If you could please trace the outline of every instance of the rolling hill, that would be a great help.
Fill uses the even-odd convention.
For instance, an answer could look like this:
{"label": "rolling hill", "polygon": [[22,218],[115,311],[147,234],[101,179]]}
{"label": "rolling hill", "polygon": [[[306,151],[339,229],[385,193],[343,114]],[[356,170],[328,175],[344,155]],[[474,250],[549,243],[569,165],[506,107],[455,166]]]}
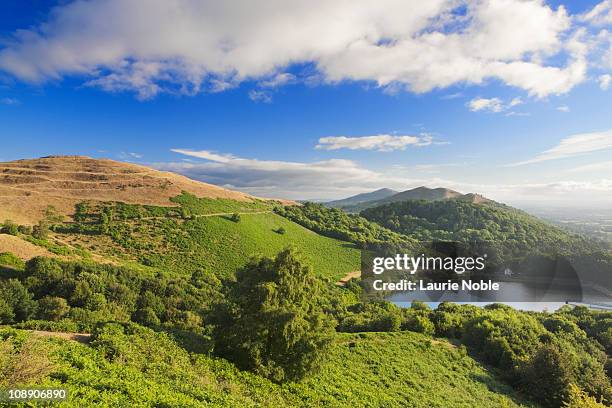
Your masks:
{"label": "rolling hill", "polygon": [[[322,236],[274,213],[273,207],[294,203],[287,200],[264,200],[247,194],[192,180],[183,176],[133,164],[81,156],[51,156],[43,158],[0,163],[0,222],[10,220],[28,230],[28,226],[47,218],[45,212],[50,205],[64,218],[62,222],[50,221],[51,230],[45,239],[37,239],[27,232],[14,235],[0,234],[0,252],[10,252],[25,260],[41,255],[53,256],[68,260],[92,260],[180,274],[190,273],[197,269],[214,270],[219,277],[228,277],[255,255],[271,256],[291,244],[300,250],[321,276],[336,280],[359,267],[359,252],[353,245],[341,240]],[[107,225],[101,228],[105,211],[110,214]],[[240,221],[231,219],[236,213]]]}
{"label": "rolling hill", "polygon": [[341,208],[350,212],[358,212],[364,209],[378,206],[390,203],[401,202],[409,200],[424,200],[429,201],[452,200],[456,200],[475,203],[488,203],[492,201],[478,194],[473,193],[463,194],[453,190],[445,188],[430,188],[423,186],[396,193],[392,194],[386,194],[394,190],[385,189],[384,188],[386,197],[379,198],[375,198],[380,190],[370,193],[362,194],[360,198],[355,199],[356,196],[341,200],[326,203],[327,206]]}
{"label": "rolling hill", "polygon": [[398,191],[386,188],[383,188],[367,193],[358,194],[344,199],[327,202],[324,204],[329,207],[335,207],[340,208],[348,206],[355,205],[367,202],[376,201],[381,200],[394,195],[398,193]]}
{"label": "rolling hill", "polygon": [[9,162],[0,162],[0,222],[9,219],[20,224],[34,224],[43,218],[45,208],[51,204],[63,215],[72,215],[77,202],[89,200],[104,201],[118,201],[128,203],[164,206],[176,206],[169,200],[185,190],[199,197],[230,199],[240,201],[253,201],[257,199],[247,194],[222,188],[217,186],[193,180],[177,174],[159,171],[148,167],[105,159],[94,159],[83,156],[51,156],[36,159],[20,160]]}

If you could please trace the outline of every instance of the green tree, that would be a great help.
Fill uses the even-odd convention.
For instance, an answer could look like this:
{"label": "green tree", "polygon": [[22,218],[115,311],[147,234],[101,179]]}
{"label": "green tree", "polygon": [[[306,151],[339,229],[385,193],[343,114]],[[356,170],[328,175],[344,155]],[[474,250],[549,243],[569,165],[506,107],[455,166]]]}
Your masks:
{"label": "green tree", "polygon": [[548,344],[540,347],[540,348],[529,362],[524,374],[525,390],[545,406],[552,407],[558,407],[569,398],[573,367],[573,363],[567,354],[554,344]]}
{"label": "green tree", "polygon": [[[0,281],[0,298],[3,299],[13,312],[15,321],[21,321],[28,320],[35,313],[37,305],[30,294],[22,283],[15,279],[8,279],[10,280]],[[4,306],[4,318],[10,317],[10,312],[8,307]]]}
{"label": "green tree", "polygon": [[38,315],[40,319],[47,320],[59,320],[63,317],[69,312],[70,308],[65,298],[60,297],[50,296],[46,296],[38,301]]}
{"label": "green tree", "polygon": [[322,284],[314,275],[309,267],[305,266],[296,253],[294,249],[288,248],[277,255],[275,259],[267,258],[253,260],[237,273],[237,282],[229,292],[228,303],[224,311],[220,313],[221,320],[216,328],[217,349],[223,355],[232,360],[241,368],[250,370],[278,382],[298,380],[315,370],[330,343],[334,328],[333,320],[322,312]]}

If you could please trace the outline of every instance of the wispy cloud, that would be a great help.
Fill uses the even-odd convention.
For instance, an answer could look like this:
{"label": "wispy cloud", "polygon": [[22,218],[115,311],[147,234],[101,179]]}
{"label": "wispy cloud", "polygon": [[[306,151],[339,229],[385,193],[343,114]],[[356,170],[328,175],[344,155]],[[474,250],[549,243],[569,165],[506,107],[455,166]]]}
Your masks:
{"label": "wispy cloud", "polygon": [[272,196],[294,198],[315,198],[336,197],[344,193],[352,194],[356,191],[370,188],[375,189],[385,185],[406,186],[408,180],[404,178],[387,177],[383,174],[363,167],[351,160],[335,159],[306,163],[300,162],[248,159],[229,154],[221,154],[205,150],[177,149],[171,151],[194,158],[206,160],[206,162],[194,163],[165,163],[154,165],[158,168],[177,172],[196,179],[264,196]]}
{"label": "wispy cloud", "polygon": [[21,103],[18,99],[14,98],[6,97],[0,99],[0,104],[7,105],[20,105]]}
{"label": "wispy cloud", "polygon": [[612,161],[607,161],[603,162],[595,163],[579,166],[568,170],[568,172],[572,173],[595,172],[607,172],[607,174],[612,174]]}
{"label": "wispy cloud", "polygon": [[598,78],[599,85],[602,90],[607,90],[612,82],[612,75],[606,74],[602,75],[601,74]]}
{"label": "wispy cloud", "polygon": [[543,152],[531,159],[510,164],[505,166],[511,167],[571,157],[592,152],[610,149],[612,148],[612,130],[607,131],[588,133],[573,135],[561,140],[559,144],[550,149]]}
{"label": "wispy cloud", "polygon": [[516,106],[523,104],[521,97],[516,97],[511,100],[507,103],[496,97],[492,98],[482,98],[478,97],[480,98],[475,98],[469,101],[467,105],[472,112],[484,111],[487,112],[498,113],[506,111]]}
{"label": "wispy cloud", "polygon": [[143,158],[143,155],[139,153],[131,152],[120,152],[118,156],[122,159],[124,160],[135,159],[139,159]]}
{"label": "wispy cloud", "polygon": [[251,100],[255,102],[271,103],[272,101],[272,97],[271,93],[266,91],[260,90],[251,90],[248,95]]}
{"label": "wispy cloud", "polygon": [[569,106],[565,105],[561,105],[556,108],[556,110],[567,113],[568,112],[570,112],[570,110]]}
{"label": "wispy cloud", "polygon": [[612,24],[612,0],[603,0],[588,12],[581,15],[580,19],[595,25],[603,25]]}
{"label": "wispy cloud", "polygon": [[295,75],[288,73],[279,73],[270,78],[259,82],[258,85],[265,88],[274,88],[286,85],[291,83],[295,81],[296,79]]}
{"label": "wispy cloud", "polygon": [[463,97],[463,93],[459,92],[455,92],[457,93],[448,94],[441,97],[439,98],[442,100],[451,100]]}
{"label": "wispy cloud", "polygon": [[427,134],[422,134],[418,136],[406,135],[399,135],[379,134],[379,135],[355,137],[335,136],[324,137],[320,138],[315,148],[323,150],[337,150],[341,149],[358,150],[374,150],[383,152],[387,152],[397,150],[404,150],[409,146],[421,147],[422,146],[428,146],[438,142],[434,142],[432,136]]}

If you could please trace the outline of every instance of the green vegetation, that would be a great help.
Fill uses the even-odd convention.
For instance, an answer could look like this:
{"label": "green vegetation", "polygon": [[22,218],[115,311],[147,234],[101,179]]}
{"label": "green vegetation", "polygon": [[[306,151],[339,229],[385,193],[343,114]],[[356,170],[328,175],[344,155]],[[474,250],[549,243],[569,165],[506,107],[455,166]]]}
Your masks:
{"label": "green vegetation", "polygon": [[96,327],[89,345],[57,339],[41,338],[19,330],[5,329],[0,331],[0,350],[10,363],[36,369],[25,371],[33,374],[22,380],[10,379],[10,384],[69,388],[69,401],[64,405],[73,407],[94,406],[146,406],[191,407],[207,405],[223,407],[252,407],[256,406],[297,407],[325,406],[334,407],[356,406],[373,407],[449,407],[517,407],[520,400],[511,388],[501,383],[461,349],[443,341],[435,341],[416,333],[337,334],[319,372],[304,381],[280,385],[248,372],[240,371],[226,361],[199,354],[189,354],[168,336],[136,325],[122,325],[111,323]]}
{"label": "green vegetation", "polygon": [[277,382],[302,379],[319,366],[331,339],[334,328],[333,319],[323,313],[323,283],[317,279],[309,268],[303,264],[293,249],[287,249],[277,255],[275,259],[266,258],[252,261],[237,273],[237,281],[228,292],[226,301],[218,319],[215,338],[217,349],[225,358],[236,363],[238,367],[252,371]]}
{"label": "green vegetation", "polygon": [[[45,237],[37,238],[22,226],[4,225],[5,231],[64,255],[83,255],[80,262],[38,257],[25,263],[10,253],[0,253],[0,323],[14,328],[0,330],[0,386],[8,384],[68,387],[72,396],[69,406],[107,405],[176,406],[413,406],[417,407],[476,406],[490,407],[538,404],[545,407],[607,406],[612,402],[612,313],[567,307],[555,313],[522,312],[499,304],[483,308],[443,303],[435,311],[418,301],[405,310],[385,301],[359,302],[363,290],[355,280],[341,288],[332,284],[347,273],[359,269],[359,248],[412,245],[418,240],[490,240],[500,243],[500,256],[510,257],[530,247],[559,251],[589,250],[591,242],[557,229],[519,211],[496,204],[474,204],[457,200],[397,203],[367,210],[360,217],[314,204],[272,208],[270,203],[201,199],[185,193],[175,199],[176,207],[87,202],[78,204],[73,222],[62,222],[50,208],[43,222]],[[93,333],[90,344],[40,338],[18,329]],[[114,264],[94,264],[90,252],[113,259]]]}
{"label": "green vegetation", "polygon": [[354,243],[362,247],[367,245],[383,243],[387,244],[412,242],[410,238],[394,232],[355,214],[348,214],[341,210],[336,208],[328,208],[320,204],[310,203],[306,203],[301,206],[276,207],[275,211],[279,214],[288,219],[322,235]]}
{"label": "green vegetation", "polygon": [[172,198],[171,201],[180,205],[181,208],[192,214],[197,215],[220,213],[237,213],[267,211],[271,211],[271,203],[259,200],[251,201],[239,201],[227,199],[223,199],[199,198],[184,191],[181,195]]}
{"label": "green vegetation", "polygon": [[[505,394],[518,401],[510,386],[548,407],[557,407],[562,402],[593,397],[606,403],[612,398],[609,374],[612,312],[596,312],[583,308],[565,308],[553,314],[521,312],[498,304],[484,308],[443,304],[434,311],[419,302],[405,310],[387,302],[362,303],[357,301],[358,285],[342,289],[323,284],[289,249],[274,259],[254,260],[238,272],[236,281],[221,282],[212,274],[201,272],[186,276],[148,275],[122,267],[66,262],[37,257],[27,263],[24,270],[15,270],[0,281],[0,323],[45,330],[94,331],[92,350],[80,345],[70,345],[69,364],[75,364],[68,374],[44,374],[31,381],[42,383],[59,379],[94,401],[114,401],[132,397],[136,401],[170,398],[190,406],[208,400],[219,404],[253,404],[253,398],[282,405],[398,405],[444,406],[452,390],[455,404],[484,406],[513,405]],[[432,335],[460,341],[471,355],[500,371],[485,370],[462,350]],[[152,355],[172,365],[176,355],[181,364],[179,373],[144,357]],[[213,352],[258,375],[242,372],[222,360],[210,359]],[[6,347],[3,358],[13,361],[18,350],[18,342]],[[213,387],[217,395],[206,387],[235,380],[237,389]],[[203,361],[214,380],[196,381],[201,375]],[[139,385],[157,388],[140,396],[134,395]],[[131,376],[120,375],[119,362],[127,365]],[[340,331],[358,333],[332,335],[330,322]],[[277,386],[262,377],[284,383]],[[136,322],[157,331],[137,327]],[[574,385],[586,394],[576,393]],[[506,386],[496,379],[504,378]]]}
{"label": "green vegetation", "polygon": [[458,200],[433,201],[411,200],[367,209],[361,212],[361,216],[392,230],[420,241],[453,241],[465,244],[468,249],[482,252],[486,250],[489,265],[507,262],[521,261],[533,257],[543,262],[561,256],[571,258],[574,263],[589,273],[588,279],[605,284],[604,271],[612,271],[612,257],[609,250],[601,243],[567,232],[516,209],[492,202],[479,204]]}

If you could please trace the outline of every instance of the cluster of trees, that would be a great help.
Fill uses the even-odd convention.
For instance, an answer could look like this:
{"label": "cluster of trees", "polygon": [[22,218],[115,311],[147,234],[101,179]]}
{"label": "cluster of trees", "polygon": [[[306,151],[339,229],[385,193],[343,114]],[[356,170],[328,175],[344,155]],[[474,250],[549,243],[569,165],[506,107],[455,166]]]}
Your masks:
{"label": "cluster of trees", "polygon": [[27,262],[24,271],[12,278],[0,280],[0,323],[7,324],[36,320],[58,322],[58,326],[88,328],[102,321],[133,321],[150,327],[190,331],[196,334],[205,334],[204,318],[211,310],[215,301],[221,299],[221,283],[213,274],[201,271],[195,272],[188,277],[171,278],[161,274],[146,276],[139,272],[118,266],[62,262],[52,258],[36,257]]}
{"label": "cluster of trees", "polygon": [[[325,356],[334,332],[395,331],[407,330],[425,334],[457,339],[472,353],[503,372],[508,382],[545,406],[557,407],[565,400],[585,398],[584,393],[608,403],[612,400],[612,387],[610,383],[612,339],[612,313],[592,311],[582,307],[566,307],[555,313],[520,312],[504,305],[491,305],[484,308],[446,303],[433,310],[423,303],[415,302],[411,308],[400,308],[386,301],[358,302],[359,286],[349,283],[349,290],[330,287],[317,278],[292,249],[286,249],[273,258],[254,259],[236,273],[236,280],[221,282],[211,273],[199,272],[183,277],[147,276],[123,267],[65,262],[43,257],[34,258],[26,263],[23,272],[7,274],[0,281],[0,323],[30,322],[28,327],[69,330],[90,329],[102,321],[135,322],[180,336],[189,333],[189,340],[207,344],[200,351],[211,350],[241,367],[278,382],[299,380],[317,368]],[[3,255],[1,263],[19,265],[13,258]]]}
{"label": "cluster of trees", "polygon": [[[236,281],[222,283],[211,273],[200,271],[193,273],[188,277],[170,277],[160,274],[148,276],[124,267],[66,262],[46,257],[36,257],[21,265],[6,253],[0,259],[3,265],[25,266],[24,270],[0,279],[0,324],[21,323],[22,327],[69,331],[92,330],[97,324],[105,322],[135,322],[155,329],[169,332],[186,342],[190,349],[203,351],[215,349],[217,353],[236,363],[241,368],[250,370],[278,382],[300,379],[317,368],[331,340],[336,322],[328,311],[338,302],[329,301],[328,287],[302,261],[294,249],[286,249],[273,258],[254,259],[236,274]],[[196,340],[206,344],[193,345]]]}
{"label": "cluster of trees", "polygon": [[309,202],[299,206],[279,206],[275,208],[275,212],[284,217],[322,235],[354,243],[362,247],[383,243],[389,244],[410,242],[411,240],[407,237],[392,231],[355,214],[349,214],[340,209],[326,207],[323,205]]}

